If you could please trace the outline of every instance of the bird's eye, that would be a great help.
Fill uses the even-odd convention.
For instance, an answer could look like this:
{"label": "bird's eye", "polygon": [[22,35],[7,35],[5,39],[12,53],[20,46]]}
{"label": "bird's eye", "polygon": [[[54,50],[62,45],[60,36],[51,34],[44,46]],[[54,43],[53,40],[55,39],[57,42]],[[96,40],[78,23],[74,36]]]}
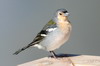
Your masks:
{"label": "bird's eye", "polygon": [[59,13],[59,15],[62,15],[62,13]]}

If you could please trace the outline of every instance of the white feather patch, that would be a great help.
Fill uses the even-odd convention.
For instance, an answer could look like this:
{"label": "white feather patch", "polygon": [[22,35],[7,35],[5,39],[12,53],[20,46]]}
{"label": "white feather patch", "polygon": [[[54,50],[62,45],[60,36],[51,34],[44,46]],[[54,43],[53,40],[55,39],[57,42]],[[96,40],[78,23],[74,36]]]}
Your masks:
{"label": "white feather patch", "polygon": [[50,28],[45,31],[49,31],[50,32],[55,30],[56,29],[58,28]]}
{"label": "white feather patch", "polygon": [[48,36],[45,34],[41,34],[41,36]]}
{"label": "white feather patch", "polygon": [[44,49],[44,47],[38,44],[34,45],[34,47],[36,47],[40,49]]}

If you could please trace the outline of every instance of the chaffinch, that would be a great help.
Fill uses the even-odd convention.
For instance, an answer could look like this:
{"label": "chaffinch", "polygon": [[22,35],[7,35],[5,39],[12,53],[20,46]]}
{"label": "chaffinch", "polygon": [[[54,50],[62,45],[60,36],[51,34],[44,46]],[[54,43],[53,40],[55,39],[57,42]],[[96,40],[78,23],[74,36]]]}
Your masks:
{"label": "chaffinch", "polygon": [[67,10],[65,9],[58,9],[55,14],[53,18],[53,19],[50,20],[43,28],[37,35],[31,43],[21,49],[20,49],[14,53],[16,55],[20,53],[22,51],[32,46],[35,47],[40,48],[38,49],[43,49],[48,51],[54,56],[52,57],[56,57],[56,53],[55,55],[54,50],[58,48],[65,43],[68,39],[69,38],[72,27],[70,21],[68,20],[68,16],[69,14]]}

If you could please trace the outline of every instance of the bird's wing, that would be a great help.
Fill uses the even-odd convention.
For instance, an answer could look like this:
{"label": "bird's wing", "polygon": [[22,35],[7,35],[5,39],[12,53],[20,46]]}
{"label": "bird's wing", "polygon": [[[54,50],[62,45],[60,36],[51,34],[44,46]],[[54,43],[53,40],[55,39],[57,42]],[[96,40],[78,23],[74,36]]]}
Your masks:
{"label": "bird's wing", "polygon": [[48,34],[49,33],[53,31],[57,28],[56,22],[55,22],[52,20],[50,20],[43,28],[37,35],[34,40],[33,40],[31,44],[35,45],[33,44],[39,44]]}

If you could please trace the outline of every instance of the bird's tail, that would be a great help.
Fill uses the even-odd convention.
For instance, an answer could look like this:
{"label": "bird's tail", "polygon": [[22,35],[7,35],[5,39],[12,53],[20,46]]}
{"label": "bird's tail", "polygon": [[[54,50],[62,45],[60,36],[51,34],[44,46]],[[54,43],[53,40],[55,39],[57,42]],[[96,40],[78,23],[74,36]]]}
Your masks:
{"label": "bird's tail", "polygon": [[20,49],[14,53],[12,54],[15,55],[16,55],[23,51],[31,46],[35,45],[32,43],[31,43],[26,46]]}

